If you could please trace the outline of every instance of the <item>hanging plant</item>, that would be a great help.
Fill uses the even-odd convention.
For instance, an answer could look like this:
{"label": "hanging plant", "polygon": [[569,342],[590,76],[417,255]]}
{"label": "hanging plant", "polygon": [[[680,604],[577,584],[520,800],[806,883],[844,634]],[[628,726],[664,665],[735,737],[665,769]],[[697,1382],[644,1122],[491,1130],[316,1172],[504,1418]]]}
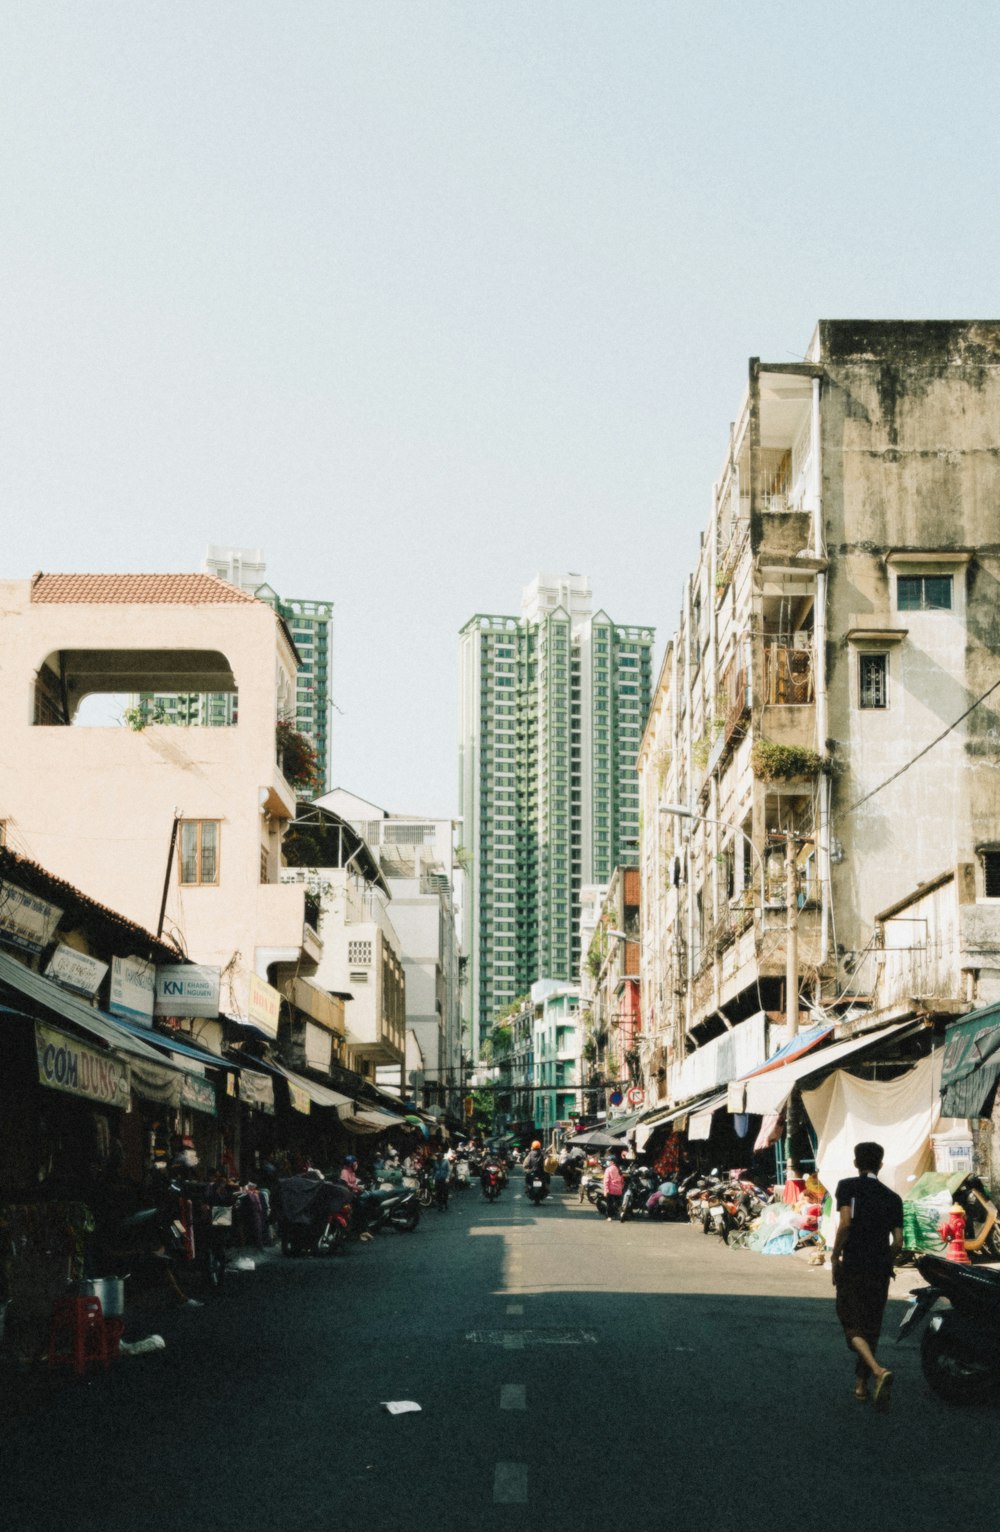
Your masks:
{"label": "hanging plant", "polygon": [[289,785],[296,790],[308,790],[317,791],[322,789],[319,760],[314,746],[307,736],[295,728],[293,721],[288,718],[279,718],[276,725],[276,752],[281,771]]}
{"label": "hanging plant", "polygon": [[765,782],[796,780],[815,776],[823,767],[823,761],[817,752],[803,747],[781,744],[759,739],[753,746],[751,762],[754,775]]}

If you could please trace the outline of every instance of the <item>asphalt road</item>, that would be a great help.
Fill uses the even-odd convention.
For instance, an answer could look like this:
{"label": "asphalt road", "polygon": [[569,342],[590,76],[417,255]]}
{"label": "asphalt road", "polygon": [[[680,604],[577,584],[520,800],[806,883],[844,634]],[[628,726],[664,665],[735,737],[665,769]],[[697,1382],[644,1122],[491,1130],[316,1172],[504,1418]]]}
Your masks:
{"label": "asphalt road", "polygon": [[[292,1532],[345,1527],[373,1532],[589,1532],[593,1529],[790,1529],[995,1527],[992,1480],[998,1410],[957,1411],[937,1402],[922,1383],[916,1344],[888,1345],[898,1382],[891,1414],[882,1417],[851,1399],[852,1365],[834,1318],[830,1277],[795,1258],[765,1258],[728,1248],[687,1225],[609,1224],[561,1192],[534,1211],[514,1184],[494,1206],[471,1190],[455,1197],[448,1214],[427,1213],[413,1236],[387,1233],[333,1261],[268,1258],[252,1273],[231,1273],[224,1297],[201,1310],[131,1314],[128,1334],[159,1331],[167,1349],[127,1360],[81,1384],[70,1378],[7,1428],[0,1443],[4,1524],[23,1532],[231,1532]],[[414,1401],[420,1412],[389,1415],[385,1401]],[[891,1336],[904,1304],[895,1299],[885,1329]]]}

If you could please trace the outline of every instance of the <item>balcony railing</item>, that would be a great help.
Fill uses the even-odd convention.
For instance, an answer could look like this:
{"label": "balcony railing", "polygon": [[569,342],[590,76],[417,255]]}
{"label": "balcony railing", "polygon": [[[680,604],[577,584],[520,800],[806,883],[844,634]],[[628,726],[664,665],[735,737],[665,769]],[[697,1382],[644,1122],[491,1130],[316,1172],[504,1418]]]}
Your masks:
{"label": "balcony railing", "polygon": [[774,642],[766,642],[764,650],[764,702],[769,705],[804,706],[815,701],[813,647],[795,646]]}

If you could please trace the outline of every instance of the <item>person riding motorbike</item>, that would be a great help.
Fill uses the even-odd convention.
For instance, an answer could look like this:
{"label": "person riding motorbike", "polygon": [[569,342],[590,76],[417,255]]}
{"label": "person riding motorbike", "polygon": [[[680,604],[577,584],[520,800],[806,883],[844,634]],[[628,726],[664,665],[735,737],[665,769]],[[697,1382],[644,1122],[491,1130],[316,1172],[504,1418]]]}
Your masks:
{"label": "person riding motorbike", "polygon": [[534,1177],[541,1177],[548,1191],[550,1177],[544,1166],[544,1157],[540,1141],[534,1140],[522,1163],[522,1168],[525,1174],[525,1181],[526,1187]]}

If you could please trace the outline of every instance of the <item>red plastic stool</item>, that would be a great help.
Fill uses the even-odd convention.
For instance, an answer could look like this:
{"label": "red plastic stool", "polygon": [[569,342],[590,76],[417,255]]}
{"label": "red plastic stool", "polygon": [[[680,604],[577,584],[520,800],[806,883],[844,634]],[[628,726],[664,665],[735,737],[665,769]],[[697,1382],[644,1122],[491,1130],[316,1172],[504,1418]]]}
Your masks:
{"label": "red plastic stool", "polygon": [[72,1365],[77,1375],[82,1376],[89,1361],[99,1361],[107,1368],[110,1358],[108,1336],[100,1300],[95,1297],[74,1297],[60,1300],[54,1304],[51,1318],[47,1361],[50,1369],[60,1364]]}

